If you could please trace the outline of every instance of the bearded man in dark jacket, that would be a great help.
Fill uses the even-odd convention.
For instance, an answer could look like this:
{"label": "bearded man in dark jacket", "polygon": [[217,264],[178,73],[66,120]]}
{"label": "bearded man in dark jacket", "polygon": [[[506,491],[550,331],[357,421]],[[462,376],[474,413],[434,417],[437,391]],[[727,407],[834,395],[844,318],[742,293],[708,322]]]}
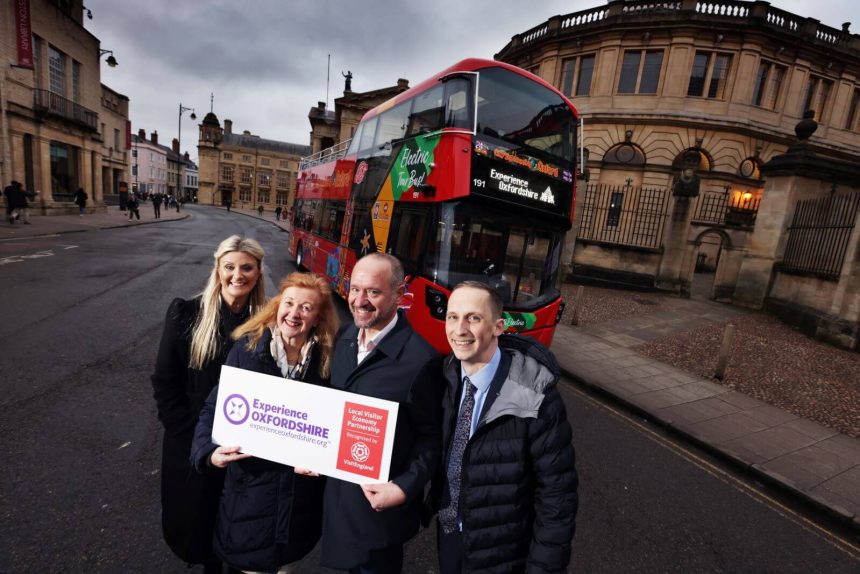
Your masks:
{"label": "bearded man in dark jacket", "polygon": [[570,559],[578,501],[574,451],[565,406],[556,387],[560,370],[551,352],[532,339],[515,335],[503,335],[502,302],[497,292],[483,283],[465,282],[455,287],[449,299],[446,318],[446,334],[454,353],[445,360],[443,369],[447,385],[443,402],[444,474],[438,520],[438,547],[441,573],[565,572]]}

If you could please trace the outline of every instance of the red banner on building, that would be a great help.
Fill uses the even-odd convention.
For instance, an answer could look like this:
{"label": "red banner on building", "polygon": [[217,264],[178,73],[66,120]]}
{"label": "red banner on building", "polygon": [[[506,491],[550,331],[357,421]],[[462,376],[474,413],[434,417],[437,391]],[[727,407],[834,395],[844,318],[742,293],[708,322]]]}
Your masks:
{"label": "red banner on building", "polygon": [[33,56],[33,47],[31,25],[30,3],[29,0],[15,0],[15,15],[16,41],[18,56],[18,66],[32,69],[34,65]]}

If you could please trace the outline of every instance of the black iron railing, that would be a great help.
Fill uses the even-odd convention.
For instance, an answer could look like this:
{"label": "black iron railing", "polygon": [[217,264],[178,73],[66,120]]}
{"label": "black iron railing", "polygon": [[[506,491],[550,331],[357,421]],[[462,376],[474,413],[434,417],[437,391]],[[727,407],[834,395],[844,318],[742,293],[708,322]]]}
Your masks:
{"label": "black iron railing", "polygon": [[98,132],[98,114],[66,98],[48,90],[34,89],[34,108],[37,112],[45,114],[50,114],[76,123],[95,132]]}
{"label": "black iron railing", "polygon": [[582,210],[582,214],[578,239],[657,249],[662,246],[663,229],[668,212],[669,192],[662,188],[647,188],[628,186],[613,186],[598,184],[592,184],[587,187],[577,203],[577,208]]}
{"label": "black iron railing", "polygon": [[832,280],[838,280],[843,266],[849,241],[860,206],[860,192],[842,195],[833,195],[822,198],[799,201],[795,210],[793,220],[787,231],[787,241],[783,259],[778,266],[778,270],[792,273],[811,274]]}
{"label": "black iron railing", "polygon": [[749,196],[745,197],[736,195],[732,196],[729,192],[704,192],[698,198],[693,220],[697,222],[709,223],[734,227],[753,227],[755,222],[761,198]]}

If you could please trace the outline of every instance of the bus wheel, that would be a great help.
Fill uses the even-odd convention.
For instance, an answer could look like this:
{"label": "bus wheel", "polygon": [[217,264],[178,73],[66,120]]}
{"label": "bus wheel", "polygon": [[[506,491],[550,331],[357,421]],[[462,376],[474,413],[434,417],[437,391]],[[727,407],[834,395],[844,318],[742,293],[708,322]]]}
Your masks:
{"label": "bus wheel", "polygon": [[297,268],[301,270],[305,270],[303,263],[303,247],[300,242],[297,247],[296,262]]}

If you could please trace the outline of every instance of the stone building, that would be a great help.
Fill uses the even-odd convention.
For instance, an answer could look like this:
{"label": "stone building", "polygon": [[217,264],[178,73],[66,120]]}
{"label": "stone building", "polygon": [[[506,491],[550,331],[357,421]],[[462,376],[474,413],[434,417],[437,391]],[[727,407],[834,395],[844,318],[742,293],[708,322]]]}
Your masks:
{"label": "stone building", "polygon": [[[158,134],[156,130],[151,133],[150,139],[146,139],[146,133],[144,129],[139,129],[137,134],[132,137],[132,189],[145,196],[156,194],[167,195],[169,190],[168,152],[173,151],[158,143]],[[174,174],[172,181],[175,186],[176,180]]]}
{"label": "stone building", "polygon": [[582,114],[584,172],[578,182],[574,225],[565,247],[565,262],[571,275],[586,280],[669,289],[679,293],[783,311],[784,316],[802,317],[808,331],[857,349],[860,338],[860,271],[857,267],[860,142],[860,36],[850,33],[850,22],[836,29],[814,19],[780,10],[763,1],[711,0],[663,2],[640,0],[613,0],[601,6],[555,17],[513,37],[495,58],[527,69],[566,92]]}
{"label": "stone building", "polygon": [[[22,182],[27,189],[41,191],[34,205],[34,212],[44,214],[73,213],[78,209],[72,202],[74,192],[81,186],[90,196],[89,210],[104,210],[104,189],[113,190],[122,170],[122,155],[112,143],[112,131],[106,134],[107,142],[100,131],[104,111],[100,67],[101,56],[105,54],[98,39],[83,27],[83,0],[0,0],[0,111],[0,182],[4,185],[13,179]],[[115,149],[109,153],[108,172],[103,171],[104,147]],[[110,179],[107,188],[102,178],[106,176]]]}
{"label": "stone building", "polygon": [[216,115],[210,111],[205,117],[199,128],[198,157],[199,170],[198,191],[198,203],[210,205],[223,205],[228,201],[234,206],[240,208],[255,208],[262,205],[266,211],[271,213],[278,207],[285,209],[292,205],[300,158],[310,153],[310,146],[265,139],[246,131],[241,134],[233,134],[231,120],[225,118],[223,130]]}
{"label": "stone building", "polygon": [[199,170],[197,164],[190,159],[188,151],[182,155],[182,174],[183,188],[181,197],[183,197],[187,200],[192,200],[198,196],[198,188]]}
{"label": "stone building", "polygon": [[130,136],[129,107],[129,98],[102,84],[101,106],[99,115],[101,140],[101,169],[102,197],[107,203],[115,205],[119,203],[119,192],[129,192],[129,160],[131,143]]}
{"label": "stone building", "polygon": [[410,87],[407,79],[398,79],[397,83],[393,86],[365,92],[352,92],[351,87],[351,73],[347,80],[343,96],[335,99],[334,104],[334,110],[327,110],[325,101],[320,103],[309,111],[308,118],[311,125],[311,132],[310,136],[312,153],[317,154],[322,151],[351,140],[362,117],[369,110],[401,93]]}

